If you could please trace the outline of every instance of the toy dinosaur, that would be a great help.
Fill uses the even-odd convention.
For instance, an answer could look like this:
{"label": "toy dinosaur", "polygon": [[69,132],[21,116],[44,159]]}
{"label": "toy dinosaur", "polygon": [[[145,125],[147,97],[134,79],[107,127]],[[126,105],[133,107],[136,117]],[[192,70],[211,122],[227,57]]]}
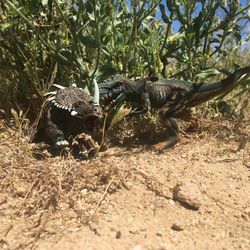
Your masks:
{"label": "toy dinosaur", "polygon": [[[76,145],[79,146],[79,138],[88,138],[87,142],[81,143],[81,147],[87,148],[90,150],[97,147],[95,142],[88,136],[84,134],[91,132],[95,126],[97,121],[102,115],[101,109],[99,105],[99,90],[96,82],[94,79],[94,96],[92,97],[89,92],[75,86],[65,87],[55,84],[53,85],[59,89],[44,95],[49,96],[45,102],[38,125],[35,138],[40,138],[57,148],[62,148],[68,146],[72,146]],[[81,153],[86,153],[84,149],[80,149]]]}
{"label": "toy dinosaur", "polygon": [[248,66],[237,70],[226,78],[212,83],[207,82],[195,83],[178,80],[153,77],[146,78],[133,81],[126,77],[121,75],[116,75],[115,77],[104,82],[99,85],[100,95],[102,101],[104,105],[108,105],[109,109],[126,101],[135,104],[136,108],[131,114],[131,115],[144,113],[151,110],[157,110],[163,123],[168,124],[172,135],[170,137],[167,142],[156,146],[159,151],[163,151],[175,145],[179,139],[179,130],[175,118],[190,122],[195,125],[197,122],[197,118],[191,114],[190,109],[214,97],[230,91],[236,86],[239,79],[246,74],[250,74],[250,66]]}

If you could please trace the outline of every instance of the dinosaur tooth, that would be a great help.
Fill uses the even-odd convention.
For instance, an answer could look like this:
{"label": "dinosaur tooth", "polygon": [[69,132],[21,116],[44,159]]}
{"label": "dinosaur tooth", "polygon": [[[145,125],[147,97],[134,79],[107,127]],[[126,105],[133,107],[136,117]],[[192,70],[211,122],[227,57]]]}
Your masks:
{"label": "dinosaur tooth", "polygon": [[71,116],[76,116],[78,113],[77,112],[73,110],[72,112],[71,110]]}
{"label": "dinosaur tooth", "polygon": [[55,106],[60,109],[63,107],[59,104],[57,103],[56,103],[55,102]]}

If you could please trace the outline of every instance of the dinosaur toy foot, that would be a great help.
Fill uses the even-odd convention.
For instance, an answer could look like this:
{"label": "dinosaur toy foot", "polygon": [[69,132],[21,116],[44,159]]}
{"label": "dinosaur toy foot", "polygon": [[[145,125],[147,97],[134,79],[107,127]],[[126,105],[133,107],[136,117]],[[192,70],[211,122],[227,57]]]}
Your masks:
{"label": "dinosaur toy foot", "polygon": [[161,142],[157,144],[156,144],[153,146],[154,148],[158,153],[162,153],[167,150],[171,148],[179,141],[178,137],[171,137],[165,142]]}
{"label": "dinosaur toy foot", "polygon": [[59,140],[61,141],[57,141],[55,144],[55,147],[58,148],[63,148],[69,146],[69,144],[67,140]]}
{"label": "dinosaur toy foot", "polygon": [[95,142],[93,138],[90,135],[83,133],[78,135],[73,139],[72,146],[73,150],[73,154],[80,157],[84,159],[89,159],[94,157],[98,154],[99,150],[99,146],[97,142]]}
{"label": "dinosaur toy foot", "polygon": [[165,145],[165,142],[162,142],[158,143],[154,145],[153,144],[153,149],[157,151],[158,152],[162,151],[162,147],[163,149]]}

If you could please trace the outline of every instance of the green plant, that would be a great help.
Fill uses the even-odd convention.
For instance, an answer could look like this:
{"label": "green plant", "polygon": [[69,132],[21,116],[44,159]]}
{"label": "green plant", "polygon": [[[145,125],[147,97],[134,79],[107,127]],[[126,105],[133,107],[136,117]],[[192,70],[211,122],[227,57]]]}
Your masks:
{"label": "green plant", "polygon": [[[146,0],[140,1],[136,0],[126,1],[95,0],[91,1],[73,0],[69,1],[55,0],[32,1],[28,0],[6,0],[1,4],[0,15],[0,43],[1,101],[0,105],[11,107],[21,105],[23,110],[29,108],[30,113],[37,113],[40,108],[44,94],[54,82],[65,85],[75,82],[82,87],[88,85],[89,89],[94,76],[100,81],[116,73],[123,73],[131,77],[139,77],[151,75],[158,75],[195,80],[202,75],[205,78],[214,75],[218,66],[227,68],[233,71],[237,65],[224,65],[230,55],[230,51],[234,51],[234,58],[242,53],[242,44],[249,42],[249,35],[242,37],[242,28],[249,23],[249,13],[250,3],[243,7],[238,1],[232,0],[225,1],[221,0],[217,1],[205,0],[200,1],[178,0],[174,1]],[[241,65],[249,63],[248,59],[237,63]],[[234,41],[232,47],[228,49],[229,40]],[[173,27],[176,22],[179,26],[174,32]]]}
{"label": "green plant", "polygon": [[[211,67],[215,67],[218,62],[215,58],[219,58],[223,55],[226,56],[229,51],[227,49],[224,45],[228,38],[236,40],[237,44],[235,47],[239,48],[245,41],[241,36],[242,32],[241,31],[244,25],[249,24],[250,19],[247,13],[250,7],[250,3],[244,7],[240,5],[239,1],[230,0],[226,1],[222,0],[216,1],[205,0],[199,1],[180,0],[174,1],[170,0],[166,0],[166,7],[162,3],[160,6],[163,21],[167,24],[168,28],[165,34],[164,43],[162,44],[161,57],[166,58],[172,57],[177,59],[177,63],[182,70],[176,73],[175,76],[182,76],[183,78],[192,80],[196,78],[196,74],[207,68],[209,63]],[[180,26],[177,37],[174,33],[175,39],[171,41],[170,27],[177,19]],[[166,8],[167,9],[170,14],[167,14]]]}

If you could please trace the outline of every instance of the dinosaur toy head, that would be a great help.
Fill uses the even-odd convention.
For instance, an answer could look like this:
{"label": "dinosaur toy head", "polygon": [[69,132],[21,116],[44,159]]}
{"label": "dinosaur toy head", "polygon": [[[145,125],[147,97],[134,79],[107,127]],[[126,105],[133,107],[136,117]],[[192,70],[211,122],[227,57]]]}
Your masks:
{"label": "dinosaur toy head", "polygon": [[116,75],[116,76],[109,78],[99,85],[100,97],[102,104],[107,105],[114,100],[120,95],[118,94],[124,93],[125,89],[125,86],[122,80],[118,78],[120,77],[120,75]]}
{"label": "dinosaur toy head", "polygon": [[[66,119],[75,120],[82,120],[84,125],[88,130],[92,130],[94,126],[95,120],[101,117],[102,113],[99,104],[99,92],[98,87],[96,82],[94,82],[95,89],[93,97],[87,91],[77,87],[74,85],[70,87],[65,87],[58,85],[53,85],[60,90],[56,91],[45,94],[50,96],[47,100],[50,104],[51,115],[55,117],[55,121],[58,113],[60,113],[60,117],[61,116],[69,116],[73,118],[68,118]],[[63,118],[61,117],[60,120]]]}
{"label": "dinosaur toy head", "polygon": [[134,99],[138,99],[138,95],[139,97],[142,92],[143,87],[144,89],[144,80],[140,80],[136,81],[131,80],[125,76],[121,75],[115,75],[115,76],[105,81],[99,85],[100,93],[100,97],[101,101],[104,106],[111,105],[112,107],[112,103],[117,103],[117,101],[122,99],[125,98],[127,102],[131,101],[134,101]]}

